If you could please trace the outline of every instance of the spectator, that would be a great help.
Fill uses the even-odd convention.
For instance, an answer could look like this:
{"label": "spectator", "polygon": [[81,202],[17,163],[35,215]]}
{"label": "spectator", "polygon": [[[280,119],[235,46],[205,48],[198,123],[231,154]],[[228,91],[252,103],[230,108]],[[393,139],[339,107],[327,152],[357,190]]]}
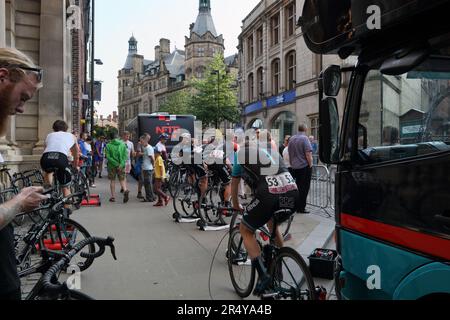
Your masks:
{"label": "spectator", "polygon": [[309,139],[306,135],[307,129],[307,125],[300,125],[298,134],[291,138],[288,147],[289,157],[291,166],[300,194],[300,206],[298,209],[298,213],[308,214],[309,213],[306,209],[307,199],[309,193],[312,175],[313,159],[313,150]]}
{"label": "spectator", "polygon": [[285,164],[287,167],[290,173],[294,176],[289,157],[289,148],[288,146],[291,138],[292,137],[288,136],[287,141],[285,141],[286,146],[283,151],[282,154]]}
{"label": "spectator", "polygon": [[85,144],[87,137],[88,137],[86,133],[81,133],[80,136],[80,140],[79,138],[78,142],[80,153],[80,160],[79,164],[83,173],[83,174],[87,176],[87,169],[88,151],[86,147],[86,142]]}
{"label": "spectator", "polygon": [[108,170],[108,177],[110,181],[111,195],[110,202],[115,202],[115,183],[116,177],[118,178],[121,186],[124,191],[124,198],[123,202],[126,203],[129,201],[129,190],[127,189],[125,168],[128,155],[127,147],[123,141],[119,140],[117,133],[113,132],[110,135],[110,141],[106,147],[106,155]]}
{"label": "spectator", "polygon": [[105,142],[105,138],[106,137],[102,136],[95,142],[94,149],[94,163],[96,170],[96,177],[98,172],[98,176],[101,180],[102,176],[104,160],[104,154],[106,145]]}
{"label": "spectator", "polygon": [[166,161],[168,160],[168,155],[166,147],[166,144],[169,139],[169,137],[168,135],[164,133],[159,137],[159,141],[157,145],[156,146],[162,153],[163,160]]}
{"label": "spectator", "polygon": [[153,190],[153,181],[155,158],[154,149],[149,145],[150,137],[149,135],[143,135],[140,139],[140,143],[142,147],[142,171],[143,183],[145,191],[145,197],[142,202],[156,202],[155,196]]}
{"label": "spectator", "polygon": [[155,148],[155,186],[154,184],[155,191],[158,196],[158,201],[155,205],[155,207],[161,207],[165,205],[166,206],[168,205],[170,201],[170,197],[165,194],[162,190],[162,186],[164,181],[166,178],[166,173],[163,159],[162,158],[162,151],[157,148]]}
{"label": "spectator", "polygon": [[[20,114],[25,112],[25,103],[33,97],[38,89],[42,87],[42,70],[33,63],[31,59],[18,50],[7,48],[0,48],[0,134],[4,135],[8,127],[9,116]],[[15,217],[22,212],[27,212],[38,208],[41,202],[48,198],[42,195],[43,188],[32,187],[23,189],[19,195],[15,196],[12,200],[0,205],[0,300],[21,300],[21,285],[17,270],[14,235],[14,228],[11,224]],[[3,163],[3,159],[0,154],[0,162]]]}
{"label": "spectator", "polygon": [[314,165],[318,165],[318,155],[319,149],[317,141],[314,136],[310,136],[309,139],[312,147],[313,153],[313,163]]}
{"label": "spectator", "polygon": [[[122,140],[125,144],[127,148],[127,157],[125,169],[125,187],[127,183],[127,182],[126,178],[128,174],[130,174],[132,166],[131,164],[132,158],[134,158],[136,154],[135,155],[134,145],[130,140],[130,133],[126,131],[123,134],[122,138],[124,138]],[[122,187],[121,192],[122,194],[127,188]]]}
{"label": "spectator", "polygon": [[[279,150],[280,154],[283,155],[285,149],[288,147],[289,141],[291,137],[292,136],[288,135],[287,136],[286,135],[283,143]],[[285,164],[289,165],[288,163]]]}
{"label": "spectator", "polygon": [[85,147],[87,152],[86,169],[86,175],[88,179],[90,188],[96,188],[95,181],[95,172],[93,158],[93,142],[92,137],[88,136],[86,139],[85,143]]}

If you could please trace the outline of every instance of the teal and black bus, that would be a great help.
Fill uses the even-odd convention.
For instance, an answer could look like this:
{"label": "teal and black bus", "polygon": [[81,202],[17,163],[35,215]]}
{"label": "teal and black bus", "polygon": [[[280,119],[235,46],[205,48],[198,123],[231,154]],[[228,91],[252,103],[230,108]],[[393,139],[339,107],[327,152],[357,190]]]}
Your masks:
{"label": "teal and black bus", "polygon": [[[449,20],[450,0],[423,0],[306,0],[300,21],[306,45],[317,54],[337,54],[343,59],[358,57],[356,64],[346,67],[333,65],[323,71],[319,80],[320,102],[320,158],[323,163],[337,166],[336,185],[336,237],[339,256],[336,273],[337,295],[343,299],[356,299],[411,300],[437,298],[450,298],[450,25]],[[336,98],[342,89],[342,83],[346,83],[346,104],[340,108]],[[343,115],[337,110],[344,110]]]}

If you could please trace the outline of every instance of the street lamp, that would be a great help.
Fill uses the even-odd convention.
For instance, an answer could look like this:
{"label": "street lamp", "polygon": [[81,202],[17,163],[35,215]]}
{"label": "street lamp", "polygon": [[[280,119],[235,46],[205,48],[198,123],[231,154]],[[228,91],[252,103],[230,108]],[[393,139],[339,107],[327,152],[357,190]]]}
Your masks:
{"label": "street lamp", "polygon": [[216,128],[217,130],[219,126],[218,121],[218,116],[220,108],[220,96],[219,98],[220,92],[220,70],[213,70],[211,73],[211,75],[217,75],[217,102],[216,119]]}

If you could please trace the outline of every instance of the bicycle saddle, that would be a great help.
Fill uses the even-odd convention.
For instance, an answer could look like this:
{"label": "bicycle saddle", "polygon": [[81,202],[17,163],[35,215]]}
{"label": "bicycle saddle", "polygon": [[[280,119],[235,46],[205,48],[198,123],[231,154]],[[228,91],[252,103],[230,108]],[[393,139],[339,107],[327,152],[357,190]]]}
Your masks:
{"label": "bicycle saddle", "polygon": [[293,214],[294,213],[293,210],[289,209],[283,209],[275,212],[273,215],[275,223],[278,225],[288,220]]}

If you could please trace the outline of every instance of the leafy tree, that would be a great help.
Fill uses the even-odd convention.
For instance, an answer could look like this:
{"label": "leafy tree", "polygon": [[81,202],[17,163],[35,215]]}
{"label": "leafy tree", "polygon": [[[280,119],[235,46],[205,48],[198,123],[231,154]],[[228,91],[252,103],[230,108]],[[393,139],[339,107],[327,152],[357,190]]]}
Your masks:
{"label": "leafy tree", "polygon": [[240,112],[237,103],[237,92],[234,86],[236,80],[234,75],[227,73],[227,68],[222,54],[216,54],[211,62],[206,68],[203,79],[192,78],[191,85],[194,90],[190,105],[190,110],[197,118],[203,122],[204,126],[208,126],[215,125],[217,129],[223,121],[236,122],[240,121]]}
{"label": "leafy tree", "polygon": [[118,133],[118,129],[117,129],[114,127],[107,125],[109,126],[104,127],[96,126],[94,128],[94,137],[97,139],[101,137],[101,136],[108,137],[111,132],[113,132]]}
{"label": "leafy tree", "polygon": [[190,106],[191,101],[192,97],[191,93],[186,90],[180,90],[170,95],[169,95],[165,102],[160,106],[159,111],[162,112],[166,112],[173,115],[182,115],[191,113]]}

